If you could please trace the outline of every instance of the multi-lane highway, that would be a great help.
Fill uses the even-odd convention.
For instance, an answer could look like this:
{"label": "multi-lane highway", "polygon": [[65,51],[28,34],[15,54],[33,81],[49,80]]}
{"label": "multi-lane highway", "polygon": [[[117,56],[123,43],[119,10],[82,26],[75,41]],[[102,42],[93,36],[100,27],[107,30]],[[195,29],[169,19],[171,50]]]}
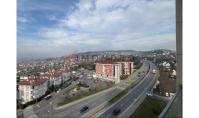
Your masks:
{"label": "multi-lane highway", "polygon": [[[75,118],[85,115],[80,113],[80,109],[85,106],[88,106],[89,108],[89,110],[87,114],[90,114],[90,110],[94,109],[104,103],[111,99],[112,97],[116,95],[128,86],[126,83],[124,83],[112,88],[99,93],[88,98],[75,103],[76,104],[68,105],[67,105],[64,107],[52,110],[52,107],[54,106],[50,106],[50,104],[45,107],[39,109],[35,107],[35,114],[40,117],[43,118],[47,117],[58,118],[64,118],[68,117]],[[48,110],[50,111],[48,114]]]}
{"label": "multi-lane highway", "polygon": [[[123,90],[128,86],[130,85],[130,83],[126,83],[124,82],[114,87],[83,99],[76,101],[71,104],[66,105],[63,107],[59,108],[55,108],[56,103],[62,99],[63,99],[64,96],[62,94],[67,88],[63,90],[59,93],[53,93],[53,98],[46,101],[44,100],[37,104],[32,106],[31,112],[27,115],[24,117],[36,116],[40,118],[64,118],[68,117],[72,118],[83,117],[88,117],[88,116],[96,114],[98,112],[97,110],[94,114],[92,111],[96,109],[101,105],[107,102],[114,96],[121,92]],[[134,100],[133,101],[131,100],[137,97],[135,96],[139,96],[140,92],[143,91],[143,88],[146,88],[149,84],[151,81],[150,75],[146,74],[148,75],[144,78],[146,80],[143,82],[139,82],[142,83],[138,86],[140,87],[133,88],[129,93],[127,98],[127,96],[123,98],[118,102],[116,104],[112,104],[115,105],[109,109],[99,116],[102,117],[111,116],[112,111],[116,108],[121,108],[121,112],[125,110],[125,107],[128,107]],[[148,68],[149,70],[148,63],[144,63],[143,67],[137,72],[143,72],[143,71],[147,72]],[[88,106],[89,108],[89,110],[85,113],[84,114],[80,113],[80,109],[84,106]],[[134,82],[137,79],[141,79],[136,76],[134,76],[133,79]],[[149,64],[152,66],[154,65]],[[122,101],[123,103],[120,102]]]}
{"label": "multi-lane highway", "polygon": [[[152,72],[153,69],[156,69],[155,65],[151,63],[150,62],[150,67],[149,71],[142,82],[140,83],[131,90],[130,91],[127,95],[120,99],[118,102],[114,104],[105,111],[98,116],[100,118],[109,118],[116,117],[120,116],[118,117],[124,117],[122,116],[122,112],[123,112],[127,109],[138,100],[139,100],[139,97],[143,92],[149,90],[152,85],[155,80],[154,75]],[[120,112],[118,114],[114,114],[113,111],[117,109],[118,110],[119,108]]]}

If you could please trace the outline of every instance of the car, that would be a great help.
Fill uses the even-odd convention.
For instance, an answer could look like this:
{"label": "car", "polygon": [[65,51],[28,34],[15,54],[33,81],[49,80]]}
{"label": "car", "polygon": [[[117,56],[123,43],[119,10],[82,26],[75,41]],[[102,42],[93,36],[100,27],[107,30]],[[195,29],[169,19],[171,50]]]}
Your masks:
{"label": "car", "polygon": [[53,96],[51,95],[47,95],[47,96],[43,98],[46,100],[47,100],[51,98]]}
{"label": "car", "polygon": [[119,114],[121,110],[119,109],[115,109],[114,111],[113,109],[112,115],[116,116],[117,115]]}
{"label": "car", "polygon": [[81,110],[80,108],[80,112],[83,113],[89,109],[89,107],[88,106],[84,106]]}

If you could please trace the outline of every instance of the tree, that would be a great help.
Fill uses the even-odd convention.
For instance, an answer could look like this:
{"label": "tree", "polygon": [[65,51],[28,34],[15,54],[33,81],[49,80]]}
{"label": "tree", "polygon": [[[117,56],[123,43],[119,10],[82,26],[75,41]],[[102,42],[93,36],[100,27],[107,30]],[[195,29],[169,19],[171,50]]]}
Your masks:
{"label": "tree", "polygon": [[122,80],[129,78],[128,77],[128,75],[121,75],[120,78]]}
{"label": "tree", "polygon": [[135,65],[139,65],[140,63],[141,58],[137,56],[132,56],[131,58],[130,56],[130,61],[134,62]]}

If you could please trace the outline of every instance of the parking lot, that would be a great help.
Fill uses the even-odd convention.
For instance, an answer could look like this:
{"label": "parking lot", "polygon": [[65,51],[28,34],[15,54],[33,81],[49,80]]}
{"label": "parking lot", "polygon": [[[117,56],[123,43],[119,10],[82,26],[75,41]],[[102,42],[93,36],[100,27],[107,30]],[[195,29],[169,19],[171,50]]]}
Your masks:
{"label": "parking lot", "polygon": [[78,82],[80,86],[77,91],[75,88],[72,90],[67,93],[69,94],[66,94],[66,98],[70,98],[72,96],[77,96],[89,91],[97,91],[99,90],[108,88],[114,85],[114,83],[112,82],[103,81],[96,79],[93,78],[94,71],[92,71],[84,69],[79,69],[78,71],[74,72],[73,73],[74,78],[79,78],[76,80],[77,84]]}

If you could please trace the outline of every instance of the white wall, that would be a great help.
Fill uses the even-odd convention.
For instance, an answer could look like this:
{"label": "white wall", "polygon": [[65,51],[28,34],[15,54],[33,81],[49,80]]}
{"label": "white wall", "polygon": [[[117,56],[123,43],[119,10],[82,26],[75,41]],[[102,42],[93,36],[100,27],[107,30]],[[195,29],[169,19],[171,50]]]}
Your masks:
{"label": "white wall", "polygon": [[56,86],[61,84],[62,80],[61,76],[57,77],[54,77],[54,85]]}
{"label": "white wall", "polygon": [[47,83],[49,81],[46,81],[46,82],[40,85],[36,86],[34,86],[33,93],[32,97],[33,95],[35,100],[35,98],[38,98],[45,94],[48,88]]}
{"label": "white wall", "polygon": [[31,86],[27,85],[20,85],[19,88],[19,97],[22,101],[22,103],[25,103],[32,100],[31,95],[31,90],[32,92]]}
{"label": "white wall", "polygon": [[46,81],[46,82],[40,85],[36,86],[35,85],[33,90],[32,85],[19,85],[19,98],[22,99],[22,104],[24,104],[28,102],[34,100],[32,99],[38,98],[45,94],[48,88],[47,83],[49,81]]}
{"label": "white wall", "polygon": [[70,78],[70,73],[64,73],[62,74],[63,76],[63,82],[67,81],[69,78],[70,80],[69,76]]}

